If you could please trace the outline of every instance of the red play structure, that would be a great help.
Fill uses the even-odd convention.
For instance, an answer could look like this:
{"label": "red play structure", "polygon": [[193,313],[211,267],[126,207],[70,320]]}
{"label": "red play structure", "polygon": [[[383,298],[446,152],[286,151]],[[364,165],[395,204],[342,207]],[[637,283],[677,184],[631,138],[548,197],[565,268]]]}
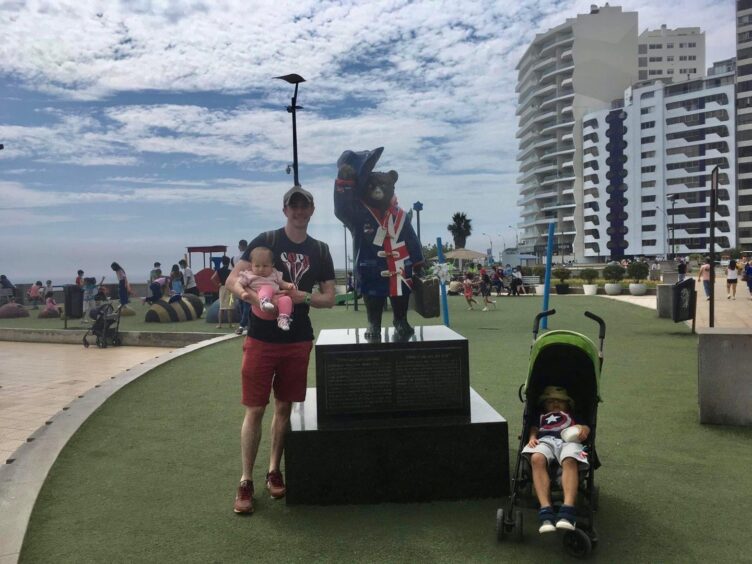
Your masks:
{"label": "red play structure", "polygon": [[[203,268],[199,271],[194,273],[198,289],[201,294],[212,294],[217,292],[218,288],[211,280],[215,268],[219,268],[221,257],[226,255],[227,245],[215,245],[213,246],[205,246],[187,247],[187,261],[189,266],[193,269],[191,253],[202,253],[203,261]],[[216,253],[222,253],[217,257],[212,256]],[[210,266],[207,268],[207,254]],[[212,262],[214,267],[212,269]]]}

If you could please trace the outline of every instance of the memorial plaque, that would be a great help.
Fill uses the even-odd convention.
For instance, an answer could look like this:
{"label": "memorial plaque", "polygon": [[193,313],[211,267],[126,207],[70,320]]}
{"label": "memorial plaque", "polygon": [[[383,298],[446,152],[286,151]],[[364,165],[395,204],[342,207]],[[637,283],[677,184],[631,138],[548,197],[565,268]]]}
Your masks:
{"label": "memorial plaque", "polygon": [[364,337],[364,329],[336,330],[322,330],[316,345],[316,376],[319,420],[323,422],[351,418],[425,416],[443,415],[469,416],[469,376],[467,340],[455,332],[443,326],[416,327],[416,335],[407,342],[390,341],[390,329],[383,329],[382,342],[368,342]]}

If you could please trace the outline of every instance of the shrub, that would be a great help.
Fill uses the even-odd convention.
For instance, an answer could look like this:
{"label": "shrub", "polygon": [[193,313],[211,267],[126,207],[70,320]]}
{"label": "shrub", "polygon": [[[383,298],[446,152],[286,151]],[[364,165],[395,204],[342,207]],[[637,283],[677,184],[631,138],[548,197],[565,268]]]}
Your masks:
{"label": "shrub", "polygon": [[613,282],[617,282],[621,280],[624,276],[625,270],[621,265],[617,264],[609,264],[604,268],[603,273],[603,277],[607,280]]}
{"label": "shrub", "polygon": [[596,279],[597,279],[599,274],[597,270],[592,268],[586,268],[580,271],[580,276],[585,282],[589,284],[593,284]]}
{"label": "shrub", "polygon": [[532,267],[532,275],[541,277],[541,281],[545,277],[546,267],[542,265],[536,265]]}
{"label": "shrub", "polygon": [[569,269],[565,267],[560,267],[553,269],[552,274],[555,278],[559,280],[561,284],[564,284],[566,280],[571,277],[571,273]]}
{"label": "shrub", "polygon": [[635,283],[638,283],[642,280],[647,279],[649,272],[649,266],[646,262],[638,261],[634,261],[629,264],[627,268],[627,272],[629,277],[634,280]]}

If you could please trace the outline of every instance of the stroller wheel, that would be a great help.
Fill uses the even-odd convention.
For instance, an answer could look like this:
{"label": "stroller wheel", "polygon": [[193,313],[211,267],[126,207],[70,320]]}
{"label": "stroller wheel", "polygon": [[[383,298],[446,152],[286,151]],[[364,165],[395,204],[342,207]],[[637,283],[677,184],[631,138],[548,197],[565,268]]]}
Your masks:
{"label": "stroller wheel", "polygon": [[496,515],[496,531],[497,541],[501,542],[505,540],[506,536],[506,531],[504,523],[504,508],[498,508]]}
{"label": "stroller wheel", "polygon": [[519,510],[515,510],[514,515],[515,539],[518,543],[523,541],[523,515],[522,511],[518,509]]}
{"label": "stroller wheel", "polygon": [[591,543],[592,549],[595,549],[597,546],[599,541],[596,529],[592,526],[590,530],[588,533]]}
{"label": "stroller wheel", "polygon": [[122,343],[121,339],[120,339],[119,335],[117,335],[112,338],[112,342],[113,346],[120,346]]}
{"label": "stroller wheel", "polygon": [[585,559],[589,557],[592,551],[592,543],[590,537],[582,529],[566,532],[563,538],[563,545],[568,554],[577,558]]}

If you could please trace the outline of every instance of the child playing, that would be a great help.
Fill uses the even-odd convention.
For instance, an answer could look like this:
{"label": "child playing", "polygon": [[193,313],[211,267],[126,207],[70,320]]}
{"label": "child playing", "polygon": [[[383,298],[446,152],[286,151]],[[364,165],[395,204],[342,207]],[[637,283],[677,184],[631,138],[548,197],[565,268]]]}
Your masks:
{"label": "child playing", "polygon": [[171,289],[169,302],[172,303],[181,299],[184,290],[183,281],[183,275],[179,269],[178,264],[173,264],[170,275],[170,283]]}
{"label": "child playing", "polygon": [[482,311],[489,311],[489,305],[493,305],[494,309],[496,309],[496,301],[490,299],[491,291],[491,280],[488,274],[484,273],[481,277],[480,291],[484,301],[484,306]]}
{"label": "child playing", "polygon": [[37,281],[28,289],[27,294],[28,298],[29,298],[34,310],[38,309],[39,305],[42,301],[43,294],[41,293],[43,286],[41,281]]}
{"label": "child playing", "polygon": [[468,305],[468,310],[473,310],[473,304],[477,304],[477,302],[473,297],[473,286],[474,286],[472,273],[468,272],[464,281],[463,282],[463,293]]}
{"label": "child playing", "polygon": [[280,294],[278,290],[295,290],[294,284],[284,281],[282,273],[273,268],[273,252],[265,247],[257,247],[252,250],[250,255],[251,269],[240,272],[239,277],[240,284],[247,290],[241,296],[242,300],[248,300],[247,289],[257,291],[260,306],[252,305],[252,311],[259,318],[269,320],[274,319],[273,313],[276,308],[279,313],[277,317],[277,326],[284,331],[289,331],[293,306],[291,298],[284,294]]}
{"label": "child playing", "polygon": [[[575,507],[579,478],[579,469],[588,467],[587,455],[581,442],[586,440],[590,433],[590,428],[586,425],[577,425],[570,412],[574,409],[574,402],[564,387],[546,386],[539,399],[542,409],[531,415],[529,441],[521,453],[528,455],[532,469],[533,485],[540,505],[539,516],[539,533],[553,532],[557,529],[574,530],[576,517]],[[554,515],[550,494],[550,479],[548,466],[551,461],[557,461],[562,469],[561,483],[564,495],[564,499],[557,516]],[[578,442],[565,442],[561,437],[562,431],[573,426],[579,427]]]}
{"label": "child playing", "polygon": [[85,277],[83,280],[83,287],[84,315],[81,323],[88,322],[88,312],[95,307],[95,299],[97,292],[97,288],[96,279],[93,277]]}
{"label": "child playing", "polygon": [[53,292],[48,292],[45,296],[45,305],[44,309],[40,313],[40,317],[59,317],[61,313],[60,309],[58,305],[55,301]]}

